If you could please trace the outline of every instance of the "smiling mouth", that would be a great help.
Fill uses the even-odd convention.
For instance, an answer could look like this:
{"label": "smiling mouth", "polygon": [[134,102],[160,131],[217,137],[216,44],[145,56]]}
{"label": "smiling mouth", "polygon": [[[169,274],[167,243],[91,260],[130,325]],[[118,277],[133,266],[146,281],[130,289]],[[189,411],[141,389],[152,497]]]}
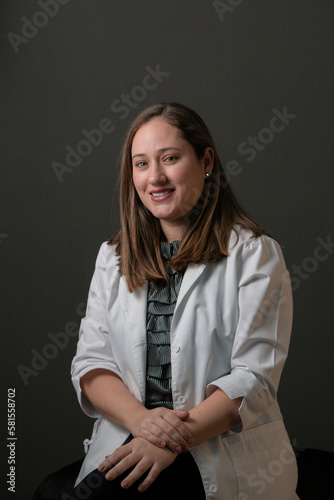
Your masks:
{"label": "smiling mouth", "polygon": [[149,193],[153,196],[156,197],[165,196],[165,195],[170,193],[176,190],[174,189],[170,189],[172,190],[168,190],[160,192],[154,193]]}

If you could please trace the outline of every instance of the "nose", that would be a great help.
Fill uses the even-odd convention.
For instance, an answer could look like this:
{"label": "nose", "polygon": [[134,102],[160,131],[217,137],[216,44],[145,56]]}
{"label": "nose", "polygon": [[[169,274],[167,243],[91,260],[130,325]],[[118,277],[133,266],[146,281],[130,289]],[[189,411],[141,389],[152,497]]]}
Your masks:
{"label": "nose", "polygon": [[152,162],[150,166],[149,175],[148,180],[150,184],[162,184],[166,182],[167,178],[167,177],[162,166],[161,166],[159,162]]}

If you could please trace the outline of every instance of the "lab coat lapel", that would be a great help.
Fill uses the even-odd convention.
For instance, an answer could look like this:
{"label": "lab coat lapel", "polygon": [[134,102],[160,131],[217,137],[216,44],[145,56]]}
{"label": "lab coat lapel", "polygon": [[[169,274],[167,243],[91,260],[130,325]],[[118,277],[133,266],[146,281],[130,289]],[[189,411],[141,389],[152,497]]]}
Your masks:
{"label": "lab coat lapel", "polygon": [[[130,334],[132,349],[138,375],[138,379],[140,382],[140,389],[143,399],[145,396],[146,357],[147,346],[146,333],[147,299],[148,284],[147,282],[132,293],[128,291],[124,278],[122,278],[120,285],[120,298],[121,306],[123,310],[126,322],[127,328]],[[206,266],[205,264],[189,264],[185,272],[182,282],[174,312],[174,316],[177,314],[182,314],[182,305],[184,300],[195,283],[204,270]]]}
{"label": "lab coat lapel", "polygon": [[[147,303],[147,294],[148,286],[147,282],[141,287],[132,293],[128,291],[125,280],[121,279],[120,293],[121,305],[126,318],[127,326],[131,334],[133,346],[145,343],[146,345],[146,325]],[[201,263],[203,264],[189,264],[185,272],[182,282],[177,301],[175,310],[180,307],[184,299],[196,281],[203,272],[207,264]]]}
{"label": "lab coat lapel", "polygon": [[199,277],[203,272],[207,264],[201,263],[203,264],[189,264],[185,272],[181,285],[176,305],[174,312],[174,317],[175,314],[181,306],[185,298]]}

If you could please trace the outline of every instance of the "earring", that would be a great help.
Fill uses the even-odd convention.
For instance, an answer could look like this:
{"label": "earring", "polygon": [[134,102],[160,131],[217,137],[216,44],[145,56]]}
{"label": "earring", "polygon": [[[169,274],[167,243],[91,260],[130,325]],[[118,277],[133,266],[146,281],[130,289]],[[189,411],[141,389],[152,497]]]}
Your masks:
{"label": "earring", "polygon": [[205,174],[207,179],[208,178],[209,178],[211,174],[208,172]]}

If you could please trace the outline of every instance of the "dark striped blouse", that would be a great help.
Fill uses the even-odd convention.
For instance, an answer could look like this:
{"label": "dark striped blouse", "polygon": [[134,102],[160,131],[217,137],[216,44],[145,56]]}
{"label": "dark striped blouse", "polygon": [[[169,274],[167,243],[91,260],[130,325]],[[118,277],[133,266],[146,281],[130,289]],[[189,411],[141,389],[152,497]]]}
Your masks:
{"label": "dark striped blouse", "polygon": [[148,285],[147,308],[147,363],[146,386],[146,397],[145,406],[150,409],[161,406],[173,409],[171,382],[170,328],[178,295],[183,277],[183,274],[176,273],[166,262],[177,253],[179,247],[180,241],[176,240],[171,243],[164,241],[160,241],[161,252],[166,265],[167,272],[171,278],[171,282],[170,286],[159,286],[153,282],[149,281]]}

